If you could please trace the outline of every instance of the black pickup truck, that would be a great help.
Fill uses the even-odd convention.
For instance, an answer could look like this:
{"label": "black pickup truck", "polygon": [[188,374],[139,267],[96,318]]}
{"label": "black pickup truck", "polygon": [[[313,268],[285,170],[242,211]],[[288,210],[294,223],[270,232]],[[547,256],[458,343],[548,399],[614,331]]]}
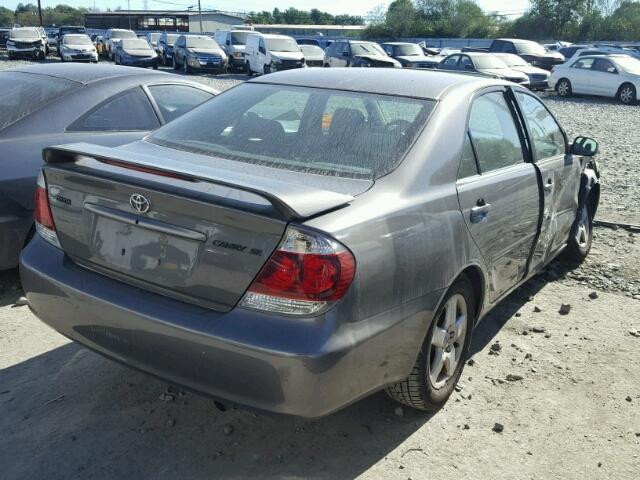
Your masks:
{"label": "black pickup truck", "polygon": [[541,45],[533,41],[518,39],[495,39],[489,48],[464,48],[463,51],[486,51],[492,53],[507,53],[516,54],[534,66],[548,70],[550,70],[556,65],[564,63],[565,59],[563,55],[558,52],[548,51]]}

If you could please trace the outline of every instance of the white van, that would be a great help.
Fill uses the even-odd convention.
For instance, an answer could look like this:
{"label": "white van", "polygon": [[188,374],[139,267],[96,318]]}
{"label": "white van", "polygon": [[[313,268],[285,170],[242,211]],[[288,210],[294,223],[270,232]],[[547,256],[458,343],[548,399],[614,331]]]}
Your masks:
{"label": "white van", "polygon": [[248,36],[245,51],[245,67],[247,75],[260,74],[266,74],[277,71],[305,67],[305,62],[304,55],[295,40],[291,37],[282,35],[253,33]]}
{"label": "white van", "polygon": [[241,29],[234,29],[232,30],[222,30],[216,31],[214,35],[217,42],[225,51],[228,57],[229,61],[228,65],[231,70],[244,70],[245,66],[245,46],[249,35],[253,33],[252,31]]}

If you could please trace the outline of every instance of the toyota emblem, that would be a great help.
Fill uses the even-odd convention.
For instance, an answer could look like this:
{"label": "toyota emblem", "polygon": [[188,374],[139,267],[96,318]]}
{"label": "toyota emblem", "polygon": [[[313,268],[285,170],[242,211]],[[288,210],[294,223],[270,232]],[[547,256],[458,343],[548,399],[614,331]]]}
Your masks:
{"label": "toyota emblem", "polygon": [[149,211],[150,207],[150,203],[148,199],[142,195],[138,194],[132,194],[129,202],[131,207],[136,211],[140,213],[145,213]]}

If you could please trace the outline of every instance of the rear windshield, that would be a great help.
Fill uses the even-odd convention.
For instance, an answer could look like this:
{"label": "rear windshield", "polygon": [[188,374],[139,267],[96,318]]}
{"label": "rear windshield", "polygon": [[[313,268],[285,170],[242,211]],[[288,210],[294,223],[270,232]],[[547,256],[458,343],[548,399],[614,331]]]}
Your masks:
{"label": "rear windshield", "polygon": [[147,139],[153,143],[176,149],[286,170],[351,178],[376,179],[390,172],[399,164],[417,136],[422,130],[434,105],[434,101],[393,96],[287,86],[247,83],[234,88],[162,128]]}
{"label": "rear windshield", "polygon": [[39,109],[55,98],[61,96],[78,87],[78,83],[48,76],[44,76],[15,72],[0,72],[0,83],[3,87],[3,91],[0,97],[0,130]]}
{"label": "rear windshield", "polygon": [[423,56],[424,53],[419,45],[415,44],[405,44],[401,45],[395,45],[395,54],[401,56]]}

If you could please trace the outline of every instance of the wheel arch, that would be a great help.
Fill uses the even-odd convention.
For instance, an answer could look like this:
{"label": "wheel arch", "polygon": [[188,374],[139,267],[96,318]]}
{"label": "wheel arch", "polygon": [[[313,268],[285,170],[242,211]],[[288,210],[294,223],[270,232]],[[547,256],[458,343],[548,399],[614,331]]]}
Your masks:
{"label": "wheel arch", "polygon": [[473,290],[474,298],[476,301],[474,316],[475,316],[474,325],[478,323],[481,314],[484,310],[486,295],[485,296],[486,288],[486,279],[482,268],[477,264],[470,264],[463,268],[453,279],[450,283],[449,287],[455,283],[460,278],[464,276],[470,281]]}

